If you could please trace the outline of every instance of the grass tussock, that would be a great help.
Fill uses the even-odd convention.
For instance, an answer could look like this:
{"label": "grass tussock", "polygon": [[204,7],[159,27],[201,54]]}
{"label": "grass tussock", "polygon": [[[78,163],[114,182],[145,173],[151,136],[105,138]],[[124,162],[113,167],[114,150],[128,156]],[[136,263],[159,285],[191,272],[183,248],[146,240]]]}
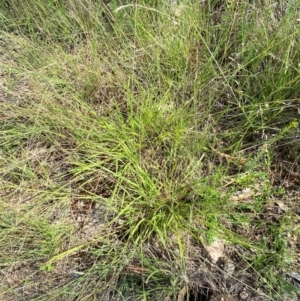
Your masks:
{"label": "grass tussock", "polygon": [[280,300],[299,297],[299,190],[300,142],[299,3],[279,1],[141,1],[135,2],[76,0],[7,0],[0,3],[0,250],[0,300],[215,300],[225,298],[240,300]]}

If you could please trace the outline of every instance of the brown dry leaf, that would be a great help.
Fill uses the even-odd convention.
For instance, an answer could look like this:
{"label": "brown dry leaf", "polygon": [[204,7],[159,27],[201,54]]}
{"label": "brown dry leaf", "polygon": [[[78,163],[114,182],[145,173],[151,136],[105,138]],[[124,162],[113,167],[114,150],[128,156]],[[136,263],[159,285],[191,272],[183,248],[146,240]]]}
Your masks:
{"label": "brown dry leaf", "polygon": [[213,263],[215,264],[221,257],[225,257],[225,242],[222,240],[218,238],[216,238],[211,245],[203,245],[205,250]]}
{"label": "brown dry leaf", "polygon": [[185,285],[180,291],[178,295],[177,301],[184,301],[185,299],[185,297],[187,293],[187,288]]}
{"label": "brown dry leaf", "polygon": [[281,210],[286,211],[290,208],[281,201],[278,200],[274,202],[279,206],[279,207]]}
{"label": "brown dry leaf", "polygon": [[241,194],[232,196],[228,199],[231,201],[239,201],[247,199],[253,196],[253,193],[244,193],[246,194]]}
{"label": "brown dry leaf", "polygon": [[248,159],[241,157],[232,156],[219,151],[213,148],[212,147],[213,151],[214,151],[221,157],[238,165],[246,165],[248,163]]}

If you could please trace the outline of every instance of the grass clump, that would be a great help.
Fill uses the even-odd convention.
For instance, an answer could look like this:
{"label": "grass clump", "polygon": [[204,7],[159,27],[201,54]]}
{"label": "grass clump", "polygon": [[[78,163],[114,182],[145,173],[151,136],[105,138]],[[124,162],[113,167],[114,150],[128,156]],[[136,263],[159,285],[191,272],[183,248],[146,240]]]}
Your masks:
{"label": "grass clump", "polygon": [[241,1],[179,2],[139,1],[135,4],[86,0],[38,1],[8,1],[0,5],[0,98],[0,207],[1,273],[0,297],[5,300],[134,300],[209,300],[215,298],[242,298],[242,294],[264,300],[282,300],[283,296],[298,294],[299,208],[297,198],[299,179],[299,70],[298,5],[286,6],[282,2],[245,3]]}

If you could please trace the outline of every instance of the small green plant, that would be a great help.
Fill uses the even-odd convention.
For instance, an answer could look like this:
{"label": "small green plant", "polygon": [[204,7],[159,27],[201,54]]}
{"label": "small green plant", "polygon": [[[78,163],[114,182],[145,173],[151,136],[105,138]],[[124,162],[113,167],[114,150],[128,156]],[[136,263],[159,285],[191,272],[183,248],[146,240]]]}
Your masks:
{"label": "small green plant", "polygon": [[[299,174],[299,47],[297,5],[285,9],[282,3],[275,6],[272,0],[257,4],[240,1],[182,1],[178,2],[142,1],[121,4],[116,1],[69,0],[7,1],[0,4],[0,253],[0,299],[7,300],[117,300],[131,300],[200,299],[213,294],[227,273],[233,286],[225,288],[237,296],[246,286],[256,297],[259,291],[271,300],[280,300],[280,296],[288,291],[299,294],[292,281],[284,278],[292,261],[295,271],[300,267],[295,259],[298,251],[299,231],[297,227],[299,206],[296,197]],[[213,261],[205,245],[212,246],[217,240],[225,244],[219,260]],[[230,261],[235,267],[232,275],[219,266],[221,259]]]}

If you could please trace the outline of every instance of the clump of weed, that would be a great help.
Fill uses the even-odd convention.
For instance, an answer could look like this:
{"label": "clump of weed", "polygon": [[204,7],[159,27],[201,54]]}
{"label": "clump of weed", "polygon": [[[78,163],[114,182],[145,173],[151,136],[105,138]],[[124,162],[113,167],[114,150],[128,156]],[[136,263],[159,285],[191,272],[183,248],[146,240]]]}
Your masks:
{"label": "clump of weed", "polygon": [[[249,296],[258,297],[258,291],[273,301],[289,291],[298,292],[295,284],[287,278],[290,262],[296,263],[299,235],[293,223],[299,221],[294,213],[299,211],[295,196],[299,171],[299,67],[299,42],[297,31],[298,7],[274,6],[271,0],[263,3],[186,1],[167,3],[152,1],[121,4],[117,1],[66,0],[62,1],[8,1],[0,5],[0,98],[0,184],[0,225],[2,285],[0,295],[7,300],[50,300],[54,300],[93,299],[135,300],[139,298],[154,300],[187,298],[191,300],[212,297],[224,289],[237,296],[246,291]],[[215,262],[208,247],[217,242],[225,247]],[[230,272],[224,270],[228,263],[235,268]]]}

